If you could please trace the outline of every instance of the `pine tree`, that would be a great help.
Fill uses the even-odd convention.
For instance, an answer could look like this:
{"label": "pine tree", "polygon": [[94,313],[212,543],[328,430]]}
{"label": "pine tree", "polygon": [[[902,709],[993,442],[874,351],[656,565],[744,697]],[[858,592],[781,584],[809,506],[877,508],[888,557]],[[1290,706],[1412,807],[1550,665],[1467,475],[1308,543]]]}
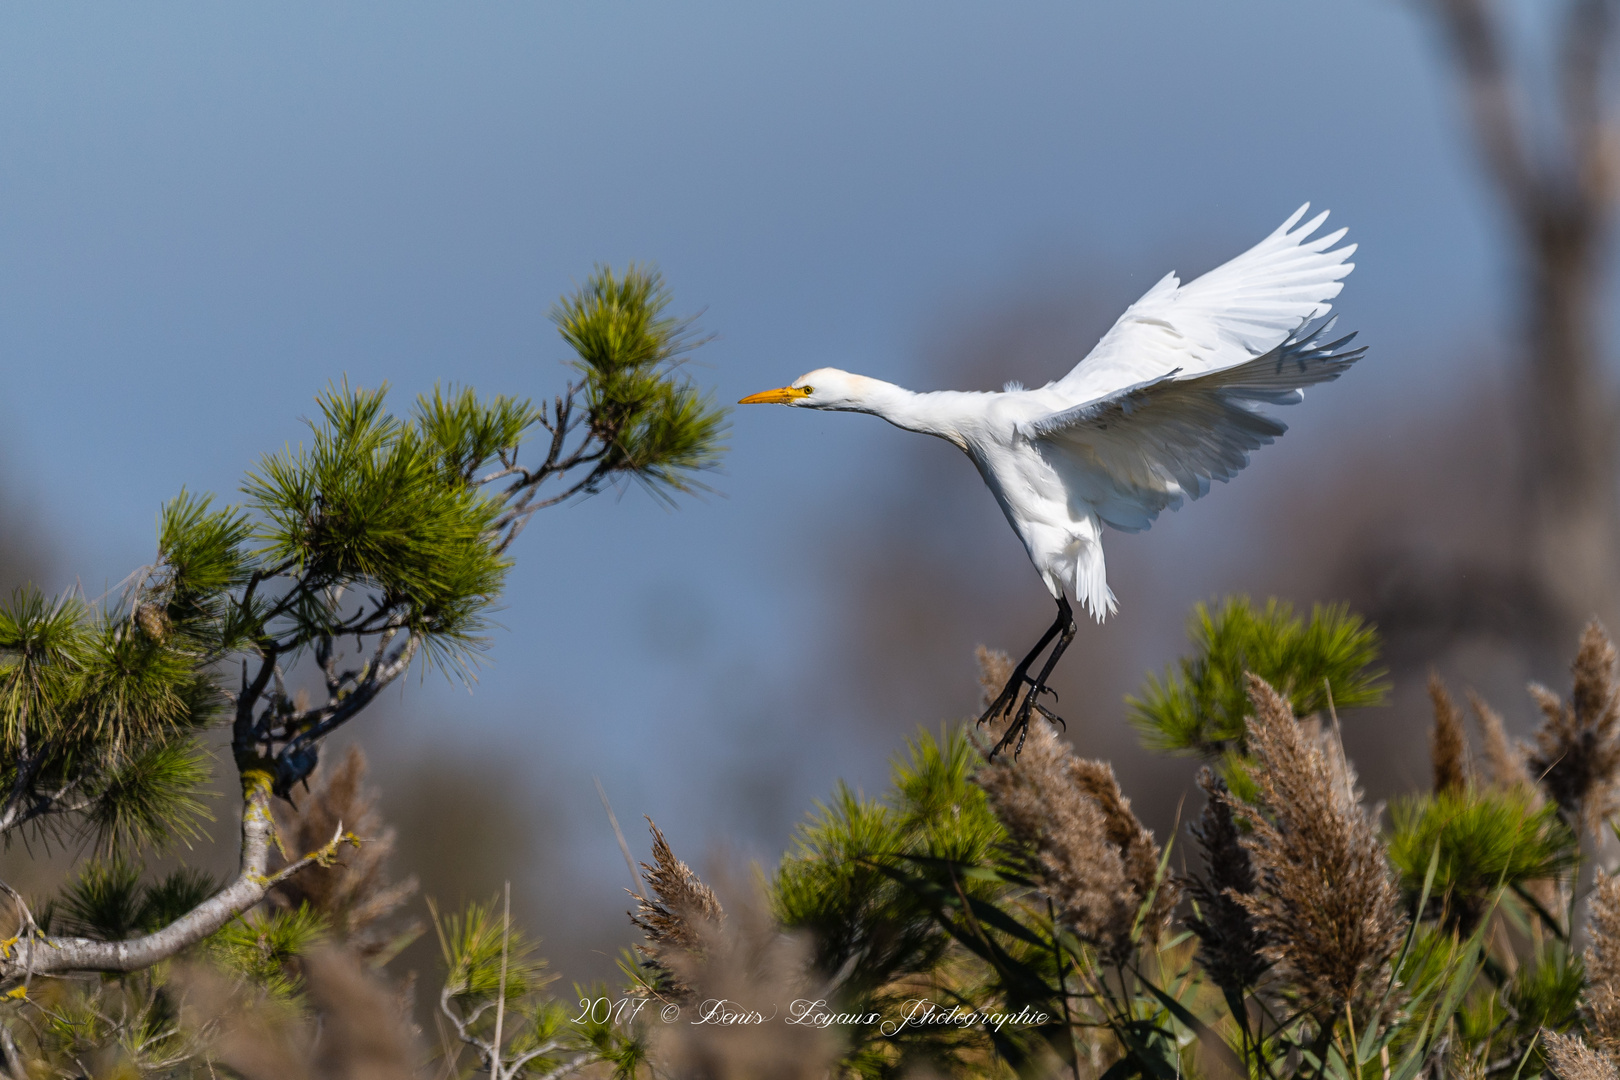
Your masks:
{"label": "pine tree", "polygon": [[[538,510],[634,480],[665,500],[694,489],[722,452],[725,413],[681,369],[696,339],[690,323],[667,314],[670,298],[659,273],[632,265],[622,275],[601,267],[551,315],[575,355],[572,380],[549,401],[479,396],[471,389],[434,389],[402,417],[388,412],[385,391],[334,385],[321,394],[306,443],[265,457],[247,475],[238,506],[182,491],[159,514],[157,556],[110,606],[23,590],[0,609],[0,838],[75,837],[100,847],[106,871],[95,895],[69,897],[61,918],[31,911],[18,892],[0,882],[15,915],[16,935],[0,944],[0,992],[52,973],[139,971],[211,937],[303,867],[330,861],[352,834],[338,834],[272,872],[273,802],[311,775],[324,742],[415,665],[465,678],[481,649],[509,567],[511,544]],[[210,775],[203,740],[227,727],[242,797],[240,870],[223,886],[140,890],[130,874],[142,849],[190,839],[206,814],[200,797]],[[317,681],[324,689],[311,698],[292,687]],[[541,460],[525,463],[524,447],[535,442]]]}

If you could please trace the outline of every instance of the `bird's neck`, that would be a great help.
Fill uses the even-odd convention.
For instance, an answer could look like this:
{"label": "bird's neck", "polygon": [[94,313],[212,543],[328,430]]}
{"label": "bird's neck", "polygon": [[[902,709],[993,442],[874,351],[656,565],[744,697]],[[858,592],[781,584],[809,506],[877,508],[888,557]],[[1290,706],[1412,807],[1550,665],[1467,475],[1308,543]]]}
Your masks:
{"label": "bird's neck", "polygon": [[859,410],[879,417],[902,429],[936,436],[959,442],[955,417],[942,400],[946,395],[914,392],[893,384],[874,379],[866,379],[863,388],[864,392]]}

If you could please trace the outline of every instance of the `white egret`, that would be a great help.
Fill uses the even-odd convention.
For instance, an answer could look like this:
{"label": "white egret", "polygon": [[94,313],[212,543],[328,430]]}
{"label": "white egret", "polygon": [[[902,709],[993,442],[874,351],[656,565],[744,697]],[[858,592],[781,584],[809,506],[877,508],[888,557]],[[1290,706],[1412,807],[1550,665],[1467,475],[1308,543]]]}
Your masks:
{"label": "white egret", "polygon": [[[1002,392],[913,392],[886,382],[832,368],[813,370],[788,386],[751,395],[740,402],[871,413],[903,429],[944,438],[965,452],[978,469],[1058,605],[1058,616],[1017,668],[979,723],[1012,709],[1026,683],[1029,689],[993,754],[1022,739],[1034,711],[1058,721],[1037,699],[1075,630],[1070,596],[1099,621],[1117,608],[1106,578],[1101,540],[1104,525],[1130,533],[1147,529],[1161,511],[1207,494],[1212,480],[1227,481],[1248,464],[1250,452],[1284,433],[1286,425],[1256,410],[1256,405],[1297,403],[1304,387],[1335,379],[1366,350],[1345,348],[1354,334],[1324,343],[1333,321],[1321,325],[1350,270],[1354,244],[1335,248],[1345,229],[1310,239],[1328,215],[1324,212],[1303,223],[1309,203],[1253,248],[1185,285],[1171,272],[1131,306],[1070,373],[1036,390],[1009,384]],[[1055,639],[1052,653],[1033,679],[1028,670]]]}

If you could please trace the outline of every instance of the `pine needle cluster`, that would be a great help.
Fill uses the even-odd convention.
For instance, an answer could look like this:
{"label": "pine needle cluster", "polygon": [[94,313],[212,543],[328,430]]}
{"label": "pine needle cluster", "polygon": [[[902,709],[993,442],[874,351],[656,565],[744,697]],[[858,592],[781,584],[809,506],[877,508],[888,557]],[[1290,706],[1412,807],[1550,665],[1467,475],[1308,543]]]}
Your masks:
{"label": "pine needle cluster", "polygon": [[1273,599],[1257,609],[1247,597],[1232,597],[1218,607],[1196,604],[1187,628],[1194,653],[1170,666],[1162,677],[1149,675],[1139,696],[1127,699],[1133,722],[1150,748],[1163,752],[1201,756],[1211,760],[1245,752],[1249,706],[1247,676],[1251,673],[1274,685],[1302,716],[1325,711],[1330,703],[1338,710],[1383,703],[1388,689],[1378,662],[1378,636],[1371,626],[1343,606],[1315,606],[1308,620],[1296,616],[1289,604]]}
{"label": "pine needle cluster", "polygon": [[636,475],[653,491],[688,491],[694,486],[693,475],[716,465],[724,426],[724,412],[679,371],[685,356],[703,340],[693,333],[691,321],[666,315],[672,297],[657,270],[632,264],[621,276],[602,266],[576,294],[558,303],[551,319],[578,356],[575,366],[584,376],[591,428],[603,443],[598,467],[604,474]]}
{"label": "pine needle cluster", "polygon": [[217,890],[218,884],[207,872],[182,866],[157,881],[145,881],[145,866],[119,853],[89,862],[64,884],[57,898],[42,909],[38,919],[44,929],[80,935],[106,941],[115,941],[158,929],[188,911]]}
{"label": "pine needle cluster", "polygon": [[[1551,804],[1537,804],[1525,788],[1461,788],[1399,799],[1393,804],[1388,844],[1391,864],[1399,871],[1409,901],[1413,901],[1427,879],[1431,905],[1449,923],[1471,934],[1502,889],[1526,888],[1533,883],[1552,881],[1574,866],[1578,858],[1576,838]],[[1431,879],[1427,874],[1431,862],[1435,870]]]}

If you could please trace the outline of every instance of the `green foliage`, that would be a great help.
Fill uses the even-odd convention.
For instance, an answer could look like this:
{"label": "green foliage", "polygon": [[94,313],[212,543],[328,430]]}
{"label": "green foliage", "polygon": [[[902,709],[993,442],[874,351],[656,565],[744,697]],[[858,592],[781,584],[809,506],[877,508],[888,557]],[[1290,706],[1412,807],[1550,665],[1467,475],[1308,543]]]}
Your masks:
{"label": "green foliage", "polygon": [[[31,1066],[28,1076],[129,1078],[150,1077],[154,1080],[217,1080],[218,1070],[211,1078],[196,1037],[178,1025],[176,1003],[160,980],[127,977],[109,981],[37,981],[29,994],[27,1023],[12,1023],[12,1035],[24,1041],[23,1054]],[[94,1062],[93,1071],[85,1072],[85,1062]]]}
{"label": "green foliage", "polygon": [[[1053,948],[1049,945],[1030,950],[1029,914],[1005,905],[1016,892],[1007,835],[972,776],[984,761],[962,729],[946,729],[937,736],[921,731],[891,763],[891,787],[881,800],[864,799],[843,785],[801,825],[771,884],[772,908],[783,927],[810,933],[816,967],[832,988],[828,996],[837,1012],[891,1018],[918,997],[973,1008],[1052,996]],[[842,1064],[850,1076],[886,1077],[923,1065],[952,1074],[995,1049],[1013,1063],[1032,1061],[1031,1031],[1009,1029],[993,1034],[975,1027],[917,1026],[885,1035],[875,1023],[840,1030],[850,1043]],[[987,931],[994,940],[988,961],[978,941]],[[965,931],[976,915],[986,922],[974,936]],[[997,965],[1028,965],[1014,971]]]}
{"label": "green foliage", "polygon": [[1585,969],[1581,958],[1558,943],[1553,943],[1518,968],[1508,985],[1506,997],[1525,1039],[1542,1028],[1558,1031],[1567,1030],[1580,1022],[1580,999],[1585,987]]}
{"label": "green foliage", "polygon": [[444,1075],[465,1075],[460,1062],[470,1048],[474,1071],[495,1072],[490,1065],[498,1056],[501,1077],[565,1075],[593,1060],[613,1066],[612,1076],[631,1080],[646,1062],[646,1044],[635,1011],[626,1007],[632,1000],[599,987],[588,991],[575,987],[577,1000],[559,1001],[545,993],[550,980],[533,941],[510,921],[499,898],[486,903],[470,903],[462,912],[442,915],[429,900],[446,970],[439,1005],[463,1046],[447,1048]]}
{"label": "green foliage", "polygon": [[221,699],[202,680],[194,657],[122,620],[98,618],[89,629],[97,639],[82,655],[74,702],[90,733],[115,744],[131,737],[162,737],[183,728],[202,725]]}
{"label": "green foliage", "polygon": [[119,854],[87,863],[65,886],[50,910],[52,929],[104,940],[118,940],[159,929],[193,908],[218,890],[219,884],[206,872],[180,867],[158,882],[142,883],[144,866]]}
{"label": "green foliage", "polygon": [[689,491],[693,485],[691,474],[717,465],[726,413],[678,372],[681,360],[699,342],[690,335],[691,322],[665,315],[671,298],[659,272],[633,264],[620,276],[601,266],[577,293],[557,303],[550,317],[579,358],[575,366],[584,376],[591,427],[604,437],[603,467],[636,475],[652,490]]}
{"label": "green foliage", "polygon": [[[621,276],[603,267],[552,312],[562,336],[576,349],[581,380],[538,409],[526,398],[435,388],[402,420],[386,410],[386,390],[336,384],[319,395],[307,442],[264,456],[244,480],[242,507],[216,506],[212,497],[182,490],[157,516],[157,561],[133,574],[121,602],[97,611],[74,594],[49,600],[36,590],[21,591],[0,615],[0,838],[23,831],[92,835],[106,850],[189,841],[199,835],[207,764],[196,735],[232,711],[232,754],[241,770],[272,772],[272,791],[285,796],[315,768],[321,742],[419,661],[469,678],[511,563],[505,550],[536,511],[626,477],[638,477],[663,496],[693,487],[692,475],[717,463],[725,414],[684,375],[682,360],[696,344],[689,322],[668,317],[669,293],[656,271],[632,266]],[[312,702],[286,684],[305,659],[318,667],[326,698]],[[546,431],[541,461],[529,467],[518,462],[524,439],[537,425]]]}
{"label": "green foliage", "polygon": [[1465,933],[1471,930],[1498,891],[1556,877],[1574,865],[1577,857],[1576,839],[1559,817],[1555,804],[1536,806],[1529,792],[1518,789],[1487,789],[1426,794],[1398,800],[1392,806],[1388,851],[1391,865],[1400,873],[1404,890],[1413,898],[1420,892],[1435,851],[1439,851],[1430,896],[1447,920],[1460,924]]}
{"label": "green foliage", "polygon": [[[157,515],[157,559],[128,577],[122,596],[106,604],[23,589],[0,609],[0,839],[68,837],[97,845],[97,855],[38,916],[41,927],[104,940],[124,939],[169,924],[219,891],[208,875],[186,871],[145,882],[139,852],[202,836],[209,769],[208,730],[229,718],[230,751],[257,814],[264,787],[285,796],[315,768],[321,743],[415,665],[470,676],[511,563],[506,550],[537,511],[629,478],[640,480],[662,499],[698,486],[694,474],[718,464],[725,413],[689,379],[682,364],[695,344],[690,322],[668,317],[670,296],[657,272],[632,265],[621,277],[604,267],[556,306],[552,318],[577,355],[577,380],[537,407],[526,398],[435,387],[402,419],[386,409],[386,390],[329,385],[303,443],[263,457],[244,479],[241,507],[182,489]],[[475,905],[441,924],[456,1002],[476,1009],[500,995],[499,949],[507,947],[506,998],[516,1011],[506,1037],[516,1052],[537,1054],[530,1071],[574,1053],[634,1064],[633,1039],[569,1021],[540,995],[544,968],[523,936],[496,929],[489,906]],[[55,994],[57,1010],[35,1034],[62,1060],[103,1053],[121,1039],[129,1062],[172,1051],[177,1077],[197,1062],[178,1042],[161,975],[149,972],[109,979],[104,990]],[[304,907],[238,917],[198,950],[283,1000],[296,998],[300,954],[328,934],[323,916]],[[519,461],[534,429],[543,429],[538,461]],[[244,865],[246,879],[262,881],[263,867]],[[97,1012],[99,1000],[117,1008],[121,1020]]]}
{"label": "green foliage", "polygon": [[209,775],[208,755],[192,734],[216,716],[221,699],[192,656],[175,640],[157,640],[140,629],[136,622],[93,611],[71,596],[50,603],[36,590],[20,590],[0,611],[0,788],[11,796],[0,804],[0,834],[25,826],[38,831],[64,830],[104,846],[162,846],[196,839],[208,814],[199,794]]}
{"label": "green foliage", "polygon": [[103,940],[116,940],[128,937],[140,928],[140,910],[143,890],[140,881],[142,868],[118,856],[108,860],[91,862],[64,888],[58,909],[60,920],[73,932]]}
{"label": "green foliage", "polygon": [[248,552],[255,530],[246,512],[232,506],[214,511],[211,496],[195,496],[184,489],[160,511],[158,527],[159,563],[146,586],[148,594],[162,606],[153,610],[161,616],[149,624],[159,634],[176,633],[197,649],[235,648],[243,644],[242,633],[245,627],[231,624],[230,593],[248,584],[254,567]]}
{"label": "green foliage", "polygon": [[544,986],[550,980],[544,975],[545,963],[537,954],[537,946],[517,927],[508,925],[503,914],[498,897],[487,903],[470,902],[462,912],[440,916],[435,909],[434,921],[447,971],[445,986],[452,998],[465,1006],[473,1007],[499,998],[503,986],[508,1003],[517,1002]]}
{"label": "green foliage", "polygon": [[[631,1080],[651,1073],[648,1044],[644,1034],[646,1024],[624,1023],[622,1011],[582,1009],[577,1014],[583,1017],[579,1023],[571,1023],[573,1044],[596,1060],[610,1067],[612,1080]],[[574,995],[579,1002],[612,1002],[619,998],[604,982],[586,987],[574,985]],[[636,972],[637,966],[634,956],[627,956],[620,966],[629,971]],[[646,1007],[656,1007],[657,1002],[649,1000]],[[639,1012],[636,1019],[643,1019]]]}
{"label": "green foliage", "polygon": [[486,404],[479,401],[471,387],[447,394],[436,386],[432,394],[418,397],[414,413],[416,425],[435,452],[446,481],[465,483],[473,482],[478,471],[497,458],[509,459],[521,443],[525,433],[539,421],[540,415],[527,400],[520,400],[501,395]]}
{"label": "green foliage", "polygon": [[221,884],[205,871],[193,868],[181,867],[169,873],[166,877],[146,887],[138,917],[138,924],[142,930],[151,931],[165,926],[186,914],[220,890]]}
{"label": "green foliage", "polygon": [[422,637],[442,657],[458,657],[477,645],[485,611],[499,593],[508,565],[489,541],[499,506],[457,475],[446,477],[441,450],[418,429],[384,412],[384,392],[332,388],[316,399],[325,423],[311,423],[312,445],[265,457],[243,485],[249,508],[265,521],[255,535],[259,557],[300,577],[301,595],[285,611],[305,640],[327,632],[342,616],[321,593],[354,586],[373,589],[398,605],[398,624]]}
{"label": "green foliage", "polygon": [[65,720],[66,704],[72,699],[87,647],[84,606],[71,597],[48,602],[38,590],[30,588],[15,593],[10,604],[0,608],[0,734],[10,751],[32,731],[47,736],[59,730]]}
{"label": "green foliage", "polygon": [[[784,927],[811,931],[817,967],[832,985],[835,1009],[892,1016],[898,1002],[922,997],[971,1010],[1034,1008],[1048,1019],[1013,1031],[966,1030],[882,1040],[857,1029],[841,1068],[850,1076],[892,1076],[923,1064],[945,1074],[980,1075],[994,1067],[1034,1072],[1077,1053],[1111,1065],[1107,1076],[1170,1078],[1190,1072],[1413,1080],[1454,1030],[1453,1020],[1486,969],[1486,932],[1502,887],[1500,867],[1475,904],[1473,925],[1417,919],[1390,970],[1375,974],[1371,1000],[1348,1014],[1305,998],[1282,967],[1264,963],[1261,984],[1232,998],[1207,983],[1187,934],[1148,936],[1137,921],[1124,959],[1081,940],[1054,915],[1029,872],[1029,853],[1012,845],[971,776],[981,761],[960,735],[915,740],[882,799],[863,798],[843,786],[803,824],[773,881],[774,910]],[[1341,609],[1318,609],[1306,623],[1275,602],[1262,612],[1238,600],[1195,616],[1200,654],[1166,676],[1139,712],[1180,723],[1173,749],[1196,749],[1228,765],[1243,796],[1246,695],[1239,698],[1245,670],[1260,670],[1292,689],[1298,709],[1325,706],[1329,681],[1337,704],[1369,704],[1383,696],[1373,631]],[[1490,867],[1468,841],[1469,830],[1495,828],[1487,821],[1510,817],[1523,836],[1503,866],[1525,875],[1568,872],[1568,839],[1555,817],[1491,792],[1464,806],[1415,814],[1404,836],[1410,903],[1425,912],[1442,893],[1452,906]],[[1120,820],[1086,825],[1081,814],[1064,828],[1131,832]],[[1550,994],[1542,982],[1525,981],[1526,992]]]}
{"label": "green foliage", "polygon": [[1574,1028],[1580,1023],[1580,999],[1586,988],[1584,964],[1561,943],[1553,942],[1531,954],[1500,986],[1480,979],[1457,1018],[1456,1031],[1461,1055],[1483,1063],[1508,1063],[1525,1076],[1548,1075],[1539,1037],[1543,1029],[1560,1032]]}
{"label": "green foliage", "polygon": [[96,796],[86,809],[86,826],[104,848],[135,850],[147,846],[163,848],[182,842],[189,843],[203,835],[201,822],[213,819],[200,795],[210,776],[209,754],[196,738],[179,737],[152,741],[114,759],[100,779]]}
{"label": "green foliage", "polygon": [[297,993],[303,985],[295,964],[299,956],[327,938],[329,929],[325,919],[304,904],[297,908],[254,912],[233,920],[205,941],[206,951],[220,967],[247,977],[274,997],[287,998]]}
{"label": "green foliage", "polygon": [[1195,606],[1187,632],[1196,652],[1170,666],[1162,678],[1149,674],[1139,697],[1127,698],[1134,723],[1151,749],[1216,759],[1231,750],[1242,752],[1248,703],[1245,676],[1252,671],[1288,698],[1299,716],[1325,710],[1330,698],[1338,709],[1380,704],[1388,693],[1383,670],[1376,667],[1379,644],[1376,630],[1342,605],[1314,606],[1308,621],[1296,617],[1290,604],[1273,599],[1258,611],[1246,597],[1229,597],[1215,610],[1202,603]]}
{"label": "green foliage", "polygon": [[[969,865],[981,865],[1007,836],[971,777],[981,759],[963,731],[947,729],[937,737],[920,731],[891,765],[891,791],[886,800],[867,800],[840,783],[829,803],[819,803],[807,821],[799,826],[772,883],[771,898],[776,916],[784,926],[812,933],[817,967],[830,975],[857,961],[850,988],[874,989],[902,976],[928,971],[937,963],[950,938],[934,923],[929,906],[900,886],[882,869],[912,857],[950,860]],[[970,883],[973,892],[986,892],[985,882]]]}

